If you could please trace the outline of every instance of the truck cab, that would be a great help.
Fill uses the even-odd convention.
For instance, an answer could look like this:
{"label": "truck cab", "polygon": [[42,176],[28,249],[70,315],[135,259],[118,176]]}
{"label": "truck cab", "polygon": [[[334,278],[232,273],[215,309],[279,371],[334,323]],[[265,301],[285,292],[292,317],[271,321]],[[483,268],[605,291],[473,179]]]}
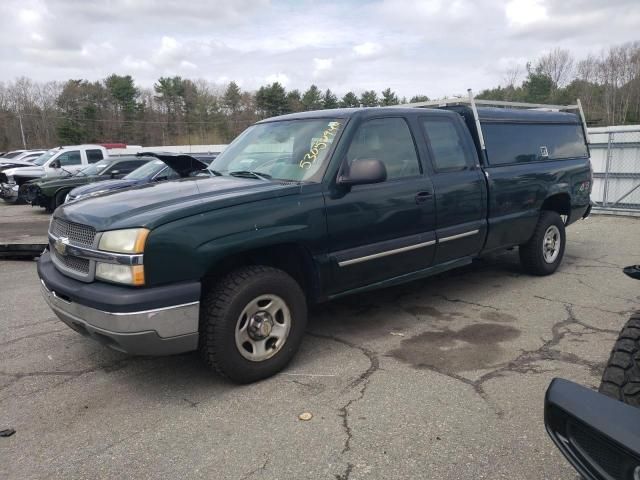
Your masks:
{"label": "truck cab", "polygon": [[327,110],[298,113],[264,120],[247,129],[210,164],[208,175],[147,184],[64,204],[54,212],[49,234],[49,250],[40,259],[38,269],[45,298],[60,319],[79,332],[120,351],[144,354],[166,354],[197,350],[213,369],[237,382],[251,382],[277,373],[291,360],[305,333],[307,305],[429,276],[464,265],[489,252],[517,246],[524,270],[534,275],[551,275],[562,262],[566,240],[565,227],[590,212],[591,169],[584,127],[579,116],[567,112],[482,108],[464,105],[453,108],[371,108]]}
{"label": "truck cab", "polygon": [[19,187],[29,181],[39,178],[66,175],[72,175],[88,165],[101,161],[109,156],[107,149],[100,145],[77,145],[73,146],[56,147],[45,152],[32,162],[31,165],[6,169],[0,173],[0,195],[6,202],[13,203],[19,200]]}

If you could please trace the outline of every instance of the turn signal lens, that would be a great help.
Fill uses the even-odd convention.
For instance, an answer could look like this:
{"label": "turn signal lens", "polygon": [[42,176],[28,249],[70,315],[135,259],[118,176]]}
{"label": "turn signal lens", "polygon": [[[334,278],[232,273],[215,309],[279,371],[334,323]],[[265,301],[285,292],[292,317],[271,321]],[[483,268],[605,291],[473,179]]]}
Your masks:
{"label": "turn signal lens", "polygon": [[97,261],[95,277],[99,279],[111,282],[135,286],[143,286],[145,282],[144,267],[143,265],[138,265],[132,266],[98,262]]}

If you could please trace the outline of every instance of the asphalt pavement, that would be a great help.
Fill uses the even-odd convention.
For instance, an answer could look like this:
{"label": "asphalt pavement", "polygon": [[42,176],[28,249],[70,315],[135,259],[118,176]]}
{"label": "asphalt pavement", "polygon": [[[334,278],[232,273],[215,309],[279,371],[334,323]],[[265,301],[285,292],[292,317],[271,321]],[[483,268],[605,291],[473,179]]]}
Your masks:
{"label": "asphalt pavement", "polygon": [[[531,277],[521,272],[515,251],[476,262],[472,266],[406,285],[347,298],[315,308],[300,352],[284,373],[247,387],[228,383],[204,367],[193,354],[159,358],[126,356],[82,337],[57,320],[40,296],[35,261],[0,261],[0,429],[13,428],[17,433],[0,441],[0,469],[4,478],[68,478],[355,479],[576,479],[576,475],[546,435],[543,423],[543,395],[552,377],[564,377],[595,388],[617,333],[633,309],[640,309],[640,283],[623,276],[621,267],[639,262],[640,218],[594,217],[569,227],[565,262],[553,277]],[[311,413],[311,420],[299,420],[302,413]]]}

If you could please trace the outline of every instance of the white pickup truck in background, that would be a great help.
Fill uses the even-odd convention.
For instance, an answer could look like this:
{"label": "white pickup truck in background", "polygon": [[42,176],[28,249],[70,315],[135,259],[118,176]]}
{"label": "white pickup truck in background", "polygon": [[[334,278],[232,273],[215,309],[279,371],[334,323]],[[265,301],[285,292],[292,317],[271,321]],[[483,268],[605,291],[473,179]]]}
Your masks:
{"label": "white pickup truck in background", "polygon": [[17,201],[19,187],[30,180],[47,176],[53,176],[73,174],[90,164],[95,163],[109,157],[108,151],[103,145],[81,145],[58,147],[48,150],[35,160],[31,165],[7,169],[0,173],[0,197],[6,202],[13,203]]}

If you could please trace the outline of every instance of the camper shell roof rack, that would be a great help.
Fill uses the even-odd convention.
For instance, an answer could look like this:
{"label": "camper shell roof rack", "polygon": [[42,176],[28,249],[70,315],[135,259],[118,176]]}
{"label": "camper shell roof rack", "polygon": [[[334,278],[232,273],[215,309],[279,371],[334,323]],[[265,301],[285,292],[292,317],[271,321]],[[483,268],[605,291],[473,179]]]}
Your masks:
{"label": "camper shell roof rack", "polygon": [[483,154],[486,159],[486,149],[478,112],[477,106],[524,109],[547,111],[563,111],[574,110],[579,114],[586,142],[589,143],[586,121],[580,99],[577,100],[575,105],[554,105],[504,101],[475,99],[472,89],[468,89],[468,98],[463,97],[449,98],[439,100],[410,103],[403,106],[407,107],[424,108],[439,108],[453,106],[467,106],[471,108],[475,124],[478,134],[478,138]]}

